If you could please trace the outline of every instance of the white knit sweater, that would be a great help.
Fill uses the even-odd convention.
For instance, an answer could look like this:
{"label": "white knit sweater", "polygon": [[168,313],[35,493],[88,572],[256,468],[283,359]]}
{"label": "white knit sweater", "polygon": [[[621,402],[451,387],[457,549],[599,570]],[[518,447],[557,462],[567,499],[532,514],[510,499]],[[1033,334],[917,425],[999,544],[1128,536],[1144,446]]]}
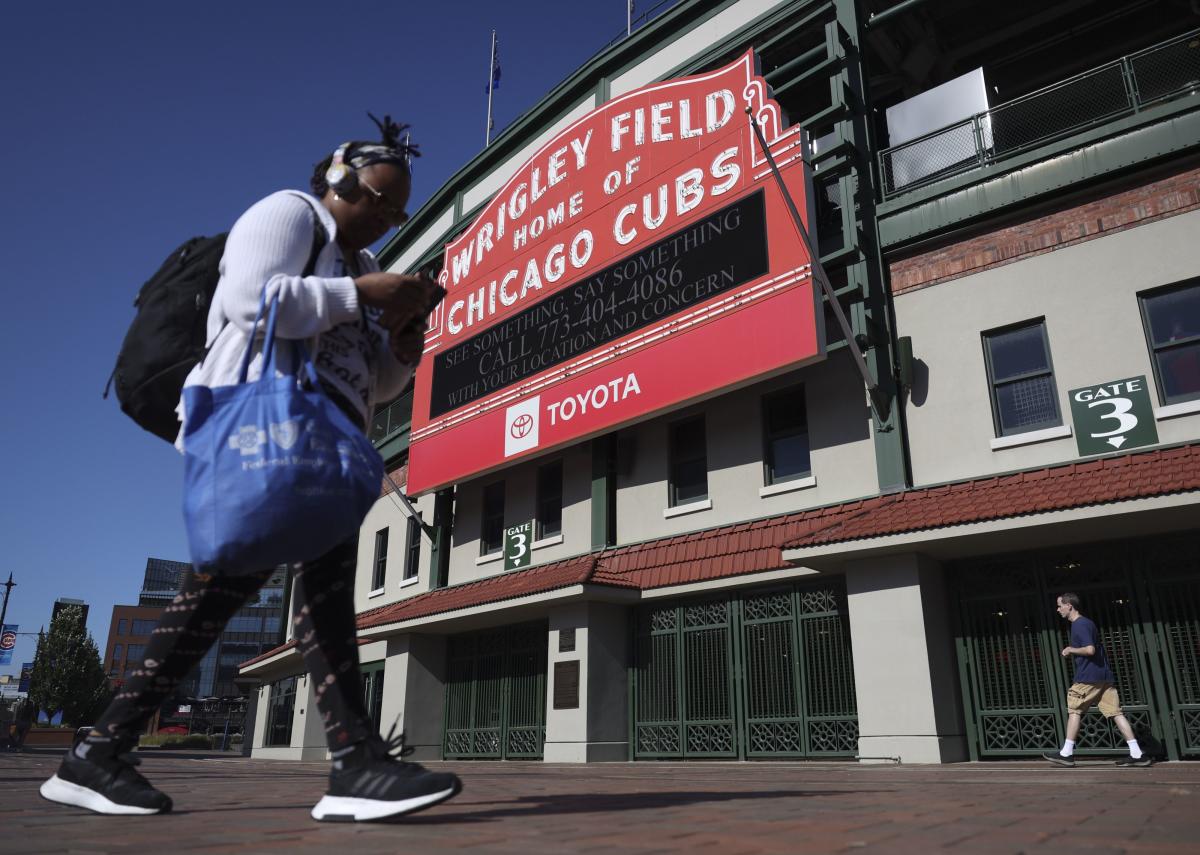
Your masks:
{"label": "white knit sweater", "polygon": [[[336,222],[319,200],[296,191],[279,191],[256,203],[237,220],[230,232],[220,266],[221,275],[207,319],[208,356],[189,373],[184,385],[216,387],[235,384],[265,286],[268,298],[280,295],[276,332],[276,361],[279,371],[292,370],[292,347],[281,346],[283,339],[305,339],[321,379],[357,409],[365,424],[375,404],[398,395],[411,376],[412,368],[398,361],[388,348],[387,331],[379,324],[379,310],[360,308],[357,291],[336,242]],[[302,276],[313,246],[315,212],[327,235],[311,276]],[[249,366],[248,381],[261,376],[264,321],[254,342],[254,356]],[[363,273],[379,270],[375,257],[367,250],[359,251],[358,266]],[[176,408],[182,424],[187,418],[182,398]],[[182,450],[182,429],[175,445]]]}

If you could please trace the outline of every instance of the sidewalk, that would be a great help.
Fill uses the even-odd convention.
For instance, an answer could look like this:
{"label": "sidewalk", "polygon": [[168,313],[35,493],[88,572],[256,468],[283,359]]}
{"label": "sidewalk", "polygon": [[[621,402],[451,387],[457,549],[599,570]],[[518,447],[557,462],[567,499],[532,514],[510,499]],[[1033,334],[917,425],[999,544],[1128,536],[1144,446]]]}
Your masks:
{"label": "sidewalk", "polygon": [[564,765],[533,763],[430,763],[462,774],[466,789],[457,799],[394,824],[316,824],[307,812],[323,792],[326,764],[262,761],[237,758],[185,759],[143,755],[142,772],[175,799],[176,813],[153,818],[103,817],[45,802],[36,789],[57,767],[57,756],[4,754],[0,758],[0,852],[224,852],[377,853],[454,851],[508,853],[698,852],[705,853],[887,852],[1054,853],[1196,853],[1200,847],[1200,763],[1166,763],[1140,770],[1090,762],[1065,770],[1039,761],[922,766],[791,763],[663,763]]}

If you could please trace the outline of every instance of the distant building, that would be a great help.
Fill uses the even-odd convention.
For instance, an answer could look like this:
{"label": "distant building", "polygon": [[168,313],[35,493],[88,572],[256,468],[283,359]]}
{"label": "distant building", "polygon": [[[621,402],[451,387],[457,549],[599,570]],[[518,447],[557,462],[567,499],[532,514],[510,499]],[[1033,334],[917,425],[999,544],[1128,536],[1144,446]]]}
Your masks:
{"label": "distant building", "polygon": [[56,600],[53,607],[51,621],[52,622],[64,608],[73,607],[79,607],[81,611],[81,617],[80,622],[82,628],[86,629],[89,606],[82,600],[64,597]]}
{"label": "distant building", "polygon": [[148,558],[144,576],[143,586],[139,598],[139,606],[164,606],[170,602],[178,592],[182,583],[183,574],[191,571],[191,565],[187,563],[155,558]]}
{"label": "distant building", "polygon": [[[195,698],[231,698],[242,694],[234,682],[239,664],[276,646],[282,639],[282,615],[287,577],[286,568],[280,568],[252,600],[231,619],[221,636],[198,665],[181,683],[173,698],[163,706],[159,723],[192,718]],[[191,571],[191,564],[149,557],[137,605],[114,605],[103,662],[105,671],[113,685],[122,684],[130,671],[143,657],[153,631],[161,618],[163,608],[173,600],[182,584],[183,574]],[[222,706],[219,719],[225,720]]]}
{"label": "distant building", "polygon": [[159,621],[162,613],[162,606],[124,605],[114,605],[103,661],[106,674],[113,686],[122,684],[131,665],[142,659],[152,631]]}

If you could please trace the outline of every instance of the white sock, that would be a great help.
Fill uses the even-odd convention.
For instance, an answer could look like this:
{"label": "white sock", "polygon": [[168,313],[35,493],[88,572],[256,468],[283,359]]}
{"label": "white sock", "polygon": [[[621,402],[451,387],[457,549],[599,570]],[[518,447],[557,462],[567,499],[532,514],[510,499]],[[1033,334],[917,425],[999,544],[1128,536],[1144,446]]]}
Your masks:
{"label": "white sock", "polygon": [[1072,757],[1075,745],[1075,740],[1064,740],[1063,748],[1059,752],[1061,757]]}
{"label": "white sock", "polygon": [[1135,759],[1142,757],[1143,753],[1136,739],[1127,741],[1129,748],[1131,757]]}

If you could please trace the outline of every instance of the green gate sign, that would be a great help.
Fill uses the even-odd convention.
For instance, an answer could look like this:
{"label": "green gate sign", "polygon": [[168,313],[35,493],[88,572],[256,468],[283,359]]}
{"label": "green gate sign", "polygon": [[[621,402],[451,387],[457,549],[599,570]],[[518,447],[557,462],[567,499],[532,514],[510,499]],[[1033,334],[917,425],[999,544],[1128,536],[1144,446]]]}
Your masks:
{"label": "green gate sign", "polygon": [[1071,390],[1069,396],[1078,449],[1081,456],[1091,455],[1155,444],[1159,441],[1145,375]]}
{"label": "green gate sign", "polygon": [[504,534],[504,571],[522,569],[530,566],[533,522],[531,521],[515,526],[506,528]]}

